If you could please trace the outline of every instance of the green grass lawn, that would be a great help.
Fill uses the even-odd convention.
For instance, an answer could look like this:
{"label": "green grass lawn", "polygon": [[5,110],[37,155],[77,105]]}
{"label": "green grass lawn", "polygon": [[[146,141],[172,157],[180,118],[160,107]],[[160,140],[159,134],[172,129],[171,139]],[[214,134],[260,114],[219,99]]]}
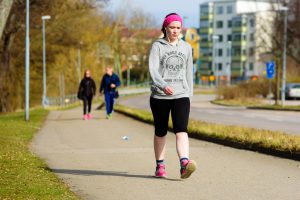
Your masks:
{"label": "green grass lawn", "polygon": [[244,99],[238,99],[224,100],[220,99],[212,101],[212,103],[219,104],[217,105],[232,106],[245,106],[245,107],[249,106],[253,106],[262,105],[262,101],[258,99],[252,98],[246,98]]}
{"label": "green grass lawn", "polygon": [[261,109],[272,110],[291,111],[300,111],[300,105],[296,106],[289,106],[287,105],[283,107],[280,105],[271,105],[263,104],[261,100],[251,98],[253,99],[242,99],[224,100],[215,100],[211,102],[219,105],[230,106],[242,106],[254,109]]}
{"label": "green grass lawn", "polygon": [[[274,152],[283,156],[295,159],[299,159],[300,155],[300,137],[279,132],[266,130],[261,130],[253,128],[249,128],[236,126],[231,126],[204,122],[196,120],[190,120],[189,122],[188,131],[190,135],[195,138],[203,139],[220,143],[225,144],[229,142],[230,146],[235,146],[241,148],[256,150],[261,152],[270,153]],[[127,107],[125,106],[117,105],[115,110],[139,120],[149,123],[153,123],[153,118],[151,112],[146,111]],[[168,126],[171,127],[171,121]]]}
{"label": "green grass lawn", "polygon": [[259,105],[257,106],[248,106],[249,108],[258,109],[276,110],[283,111],[300,111],[300,105],[296,106],[287,106],[287,105],[283,107],[280,105]]}
{"label": "green grass lawn", "polygon": [[29,149],[29,144],[36,132],[38,131],[47,115],[48,111],[40,109],[30,111],[30,122],[24,122],[24,113],[13,113],[5,115],[0,115],[0,193],[0,199],[52,199],[78,199],[75,194],[71,192],[65,184],[61,181],[58,178],[55,174],[49,171],[45,162],[34,155]]}

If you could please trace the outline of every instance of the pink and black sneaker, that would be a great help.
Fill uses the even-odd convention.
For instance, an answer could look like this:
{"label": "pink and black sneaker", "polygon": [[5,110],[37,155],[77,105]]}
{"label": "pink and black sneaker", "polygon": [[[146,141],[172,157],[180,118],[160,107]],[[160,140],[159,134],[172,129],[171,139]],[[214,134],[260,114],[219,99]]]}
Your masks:
{"label": "pink and black sneaker", "polygon": [[83,120],[88,120],[88,115],[86,113],[83,117]]}
{"label": "pink and black sneaker", "polygon": [[88,115],[87,113],[87,118],[88,120],[92,119],[92,115],[89,113]]}
{"label": "pink and black sneaker", "polygon": [[187,160],[182,160],[181,163],[181,167],[180,172],[182,180],[183,179],[189,178],[191,175],[196,169],[196,162],[192,160],[189,160],[185,159]]}
{"label": "pink and black sneaker", "polygon": [[167,175],[165,169],[165,165],[163,164],[157,164],[155,175],[155,177],[160,178],[165,178]]}

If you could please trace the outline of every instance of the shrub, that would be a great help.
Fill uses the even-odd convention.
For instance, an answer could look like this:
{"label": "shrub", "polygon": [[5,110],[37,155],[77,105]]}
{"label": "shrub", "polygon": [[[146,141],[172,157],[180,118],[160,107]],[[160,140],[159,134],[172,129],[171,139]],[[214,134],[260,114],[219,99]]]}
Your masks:
{"label": "shrub", "polygon": [[263,79],[259,80],[252,80],[247,82],[243,82],[233,86],[230,86],[220,87],[218,91],[218,99],[232,100],[233,99],[245,99],[250,98],[265,97],[268,95],[269,91],[269,83],[267,79]]}

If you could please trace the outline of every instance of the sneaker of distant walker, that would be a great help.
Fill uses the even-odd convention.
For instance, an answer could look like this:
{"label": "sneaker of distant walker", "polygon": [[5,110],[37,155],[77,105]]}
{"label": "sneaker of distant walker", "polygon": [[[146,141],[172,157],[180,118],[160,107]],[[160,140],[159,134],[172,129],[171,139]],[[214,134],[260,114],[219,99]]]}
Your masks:
{"label": "sneaker of distant walker", "polygon": [[87,113],[87,118],[88,120],[92,119],[92,115],[89,113],[88,115]]}
{"label": "sneaker of distant walker", "polygon": [[88,115],[86,113],[83,117],[83,120],[88,120]]}
{"label": "sneaker of distant walker", "polygon": [[112,118],[112,114],[111,113],[106,115],[106,119],[111,119]]}
{"label": "sneaker of distant walker", "polygon": [[165,178],[167,175],[165,169],[165,165],[163,164],[158,164],[156,168],[155,177],[160,178]]}
{"label": "sneaker of distant walker", "polygon": [[181,164],[180,175],[181,173],[181,178],[184,179],[189,178],[191,175],[196,169],[196,162],[192,160],[183,160]]}

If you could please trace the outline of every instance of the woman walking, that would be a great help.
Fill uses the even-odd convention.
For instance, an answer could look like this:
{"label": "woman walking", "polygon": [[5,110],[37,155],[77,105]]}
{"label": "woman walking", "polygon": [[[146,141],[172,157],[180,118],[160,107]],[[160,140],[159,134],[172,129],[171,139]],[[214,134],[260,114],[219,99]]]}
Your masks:
{"label": "woman walking", "polygon": [[99,92],[101,96],[103,92],[105,97],[106,113],[106,118],[109,119],[112,117],[113,108],[116,96],[118,94],[117,89],[121,84],[119,77],[113,72],[113,68],[111,67],[106,67],[106,73],[103,75],[99,91]]}
{"label": "woman walking", "polygon": [[149,69],[152,81],[151,88],[150,106],[153,114],[155,128],[154,143],[154,149],[156,161],[156,166],[155,177],[166,177],[165,165],[166,137],[170,111],[173,124],[173,130],[176,135],[176,147],[180,165],[180,176],[184,179],[189,177],[196,169],[196,165],[195,161],[189,159],[189,142],[187,130],[190,108],[190,98],[193,94],[193,58],[191,46],[186,42],[180,39],[179,38],[182,28],[182,19],[177,13],[171,13],[165,17],[162,27],[162,30],[164,37],[154,42],[151,49],[149,59]]}
{"label": "woman walking", "polygon": [[92,118],[91,112],[92,100],[94,96],[96,93],[96,86],[94,81],[91,77],[91,73],[90,70],[86,70],[84,74],[84,78],[81,81],[79,86],[78,95],[83,101],[83,118],[84,120],[88,120]]}

